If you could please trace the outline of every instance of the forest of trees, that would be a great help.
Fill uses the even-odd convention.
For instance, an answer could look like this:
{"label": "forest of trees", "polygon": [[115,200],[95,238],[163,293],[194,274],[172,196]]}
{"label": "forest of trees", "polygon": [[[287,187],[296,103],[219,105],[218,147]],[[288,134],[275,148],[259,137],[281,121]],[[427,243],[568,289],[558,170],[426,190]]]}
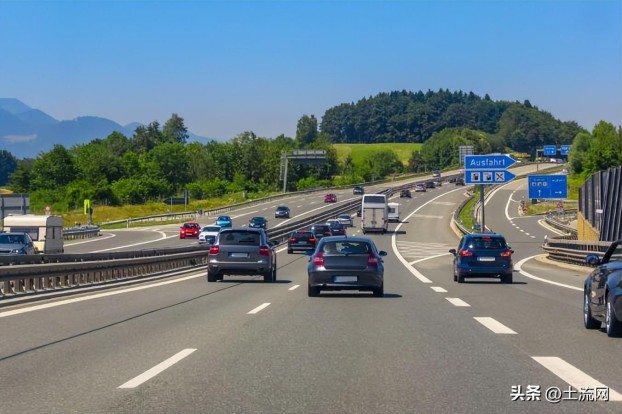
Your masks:
{"label": "forest of trees", "polygon": [[[84,198],[100,204],[139,204],[178,195],[186,189],[193,200],[242,191],[255,192],[278,191],[281,187],[281,158],[283,153],[296,149],[326,149],[327,157],[325,165],[290,165],[288,172],[289,191],[324,185],[357,183],[402,172],[415,172],[458,165],[458,146],[473,145],[476,153],[517,152],[532,154],[544,144],[572,144],[570,163],[572,171],[585,177],[598,170],[622,164],[622,129],[604,121],[595,126],[591,133],[581,128],[574,122],[561,122],[528,103],[493,102],[489,97],[442,90],[438,92],[396,92],[380,94],[353,104],[345,104],[326,110],[320,126],[314,115],[303,115],[298,122],[294,139],[283,135],[273,138],[258,137],[252,132],[243,132],[227,142],[187,142],[188,135],[183,118],[174,113],[162,126],[157,122],[138,127],[131,138],[116,132],[106,137],[68,148],[58,144],[48,152],[42,152],[34,159],[16,160],[9,152],[0,150],[0,185],[8,185],[13,192],[30,193],[32,208],[53,204],[55,211],[66,211],[81,205]],[[413,153],[405,166],[390,149],[375,153],[361,164],[355,164],[350,157],[339,163],[332,144],[340,142],[364,143],[379,142],[423,142],[422,150]]]}

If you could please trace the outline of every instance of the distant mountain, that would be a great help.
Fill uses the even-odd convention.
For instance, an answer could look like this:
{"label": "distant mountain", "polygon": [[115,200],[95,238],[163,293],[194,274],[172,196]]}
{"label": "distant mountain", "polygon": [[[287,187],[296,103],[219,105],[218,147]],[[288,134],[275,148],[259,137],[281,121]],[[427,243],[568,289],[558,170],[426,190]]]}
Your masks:
{"label": "distant mountain", "polygon": [[[31,108],[17,99],[11,98],[0,98],[0,150],[7,150],[17,158],[35,158],[41,152],[46,152],[52,149],[55,144],[61,144],[68,148],[76,144],[84,144],[99,138],[105,138],[116,130],[128,137],[132,136],[136,128],[143,124],[136,122],[123,126],[109,119],[93,116],[82,116],[72,120],[57,120],[41,110]],[[189,132],[189,141],[209,142],[209,138],[197,136]]]}

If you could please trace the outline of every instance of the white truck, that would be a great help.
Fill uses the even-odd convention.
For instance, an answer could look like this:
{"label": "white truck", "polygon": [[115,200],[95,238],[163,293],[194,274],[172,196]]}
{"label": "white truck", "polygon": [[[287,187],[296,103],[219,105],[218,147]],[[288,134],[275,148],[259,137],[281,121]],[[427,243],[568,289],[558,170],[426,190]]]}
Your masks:
{"label": "white truck", "polygon": [[361,225],[363,234],[370,232],[378,232],[387,233],[389,217],[388,216],[388,201],[386,195],[382,194],[368,194],[363,195],[361,209]]}
{"label": "white truck", "polygon": [[399,222],[399,203],[391,202],[392,203],[388,203],[388,221],[393,222]]}
{"label": "white truck", "polygon": [[63,218],[58,216],[25,214],[26,215],[10,215],[4,218],[4,231],[9,232],[13,232],[28,233],[33,241],[34,246],[38,253],[50,254],[51,253],[64,253]]}

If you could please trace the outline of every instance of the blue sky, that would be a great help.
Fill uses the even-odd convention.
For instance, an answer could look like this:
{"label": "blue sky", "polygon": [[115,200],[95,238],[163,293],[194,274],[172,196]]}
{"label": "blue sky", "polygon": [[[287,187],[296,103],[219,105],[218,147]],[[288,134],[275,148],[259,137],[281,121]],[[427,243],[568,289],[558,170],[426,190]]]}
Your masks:
{"label": "blue sky", "polygon": [[515,1],[150,1],[24,1],[0,0],[0,97],[18,99],[61,120],[90,115],[105,117],[121,123],[158,121],[162,124],[176,112],[194,134],[227,140],[246,130],[264,137],[295,136],[297,122],[304,113],[320,119],[328,108],[382,92],[450,89],[489,95],[494,100],[529,101],[562,121],[573,120],[589,130],[601,119],[622,126],[622,0],[565,1],[561,0]]}

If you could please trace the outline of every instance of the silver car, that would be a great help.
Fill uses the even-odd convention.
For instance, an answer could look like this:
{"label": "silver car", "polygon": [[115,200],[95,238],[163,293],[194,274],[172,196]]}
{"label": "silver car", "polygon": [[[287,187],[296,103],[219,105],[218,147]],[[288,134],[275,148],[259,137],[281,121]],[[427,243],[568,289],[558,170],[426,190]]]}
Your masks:
{"label": "silver car", "polygon": [[12,232],[7,233],[0,233],[0,255],[28,255],[37,253],[32,240],[28,233]]}
{"label": "silver car", "polygon": [[277,267],[276,254],[272,248],[277,244],[269,241],[265,230],[256,228],[245,228],[225,228],[221,230],[214,244],[211,245],[208,256],[207,282],[214,282],[223,279],[224,275],[262,275],[264,282],[276,282],[276,271]]}
{"label": "silver car", "polygon": [[353,222],[351,216],[348,214],[344,213],[338,215],[337,218],[341,224],[347,227],[351,227],[353,226]]}
{"label": "silver car", "polygon": [[374,296],[379,297],[384,296],[384,286],[383,281],[384,269],[382,257],[388,254],[384,251],[378,251],[372,240],[364,237],[332,236],[322,238],[313,252],[309,252],[310,258],[307,269],[308,275],[308,296],[313,297],[318,296],[321,290],[347,290],[372,291]]}

